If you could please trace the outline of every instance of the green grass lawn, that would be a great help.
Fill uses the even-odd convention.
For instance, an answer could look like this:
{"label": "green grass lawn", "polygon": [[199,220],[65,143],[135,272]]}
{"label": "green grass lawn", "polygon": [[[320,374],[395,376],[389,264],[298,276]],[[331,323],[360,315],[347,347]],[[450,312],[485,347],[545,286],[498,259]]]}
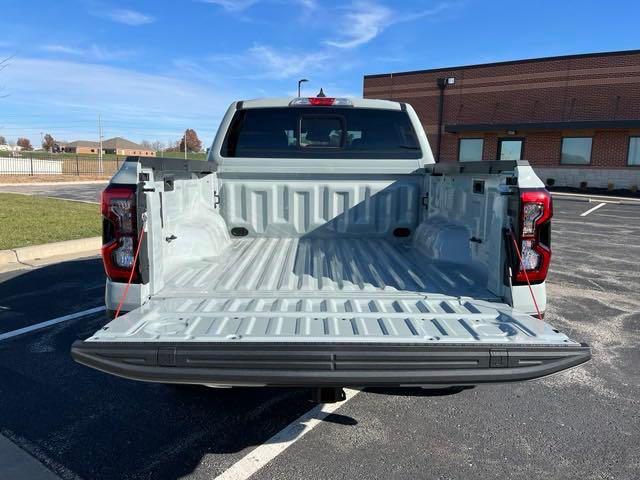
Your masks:
{"label": "green grass lawn", "polygon": [[0,193],[0,249],[6,249],[88,237],[93,237],[101,234],[101,226],[100,205],[92,204],[24,195],[5,193]]}

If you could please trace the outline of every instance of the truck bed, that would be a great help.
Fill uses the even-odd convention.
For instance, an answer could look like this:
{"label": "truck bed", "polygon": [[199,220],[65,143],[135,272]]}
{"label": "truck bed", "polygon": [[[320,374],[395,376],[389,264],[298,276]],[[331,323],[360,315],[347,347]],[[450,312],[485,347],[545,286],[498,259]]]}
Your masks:
{"label": "truck bed", "polygon": [[116,319],[85,341],[75,342],[71,350],[76,361],[119,376],[144,381],[240,386],[339,386],[465,385],[526,380],[548,375],[588,361],[590,348],[573,341],[545,322],[522,313],[497,300],[487,291],[480,291],[474,286],[482,283],[471,268],[427,260],[407,242],[375,239],[248,238],[234,240],[222,255],[180,267],[163,289],[143,306]]}
{"label": "truck bed", "polygon": [[164,289],[160,292],[161,296],[176,297],[228,292],[268,292],[304,294],[326,292],[323,296],[330,297],[333,293],[372,292],[403,292],[465,296],[488,300],[497,298],[483,287],[487,283],[481,273],[466,265],[435,261],[424,256],[407,241],[379,239],[345,238],[260,238],[234,239],[231,245],[222,255],[180,267],[179,271],[170,277]]}
{"label": "truck bed", "polygon": [[377,239],[249,238],[236,240],[219,256],[186,265],[173,275],[162,290],[142,307],[115,320],[88,341],[187,341],[191,342],[280,341],[342,341],[422,342],[489,343],[493,342],[565,344],[568,338],[540,320],[514,310],[487,291],[477,287],[484,284],[475,270],[467,266],[429,260],[407,242]]}

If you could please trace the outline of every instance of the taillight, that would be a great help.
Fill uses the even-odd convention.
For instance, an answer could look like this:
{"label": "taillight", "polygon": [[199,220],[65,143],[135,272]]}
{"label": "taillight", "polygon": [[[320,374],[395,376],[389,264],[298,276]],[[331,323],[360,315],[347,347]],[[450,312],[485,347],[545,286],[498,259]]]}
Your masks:
{"label": "taillight", "polygon": [[321,97],[299,97],[292,100],[289,105],[292,106],[353,106],[353,103],[347,98]]}
{"label": "taillight", "polygon": [[[106,274],[113,281],[127,282],[135,266],[134,260],[138,237],[137,230],[136,195],[136,185],[110,185],[102,192],[101,203],[101,210],[103,218],[103,235],[102,256]],[[139,282],[139,276],[137,270],[131,280],[135,283]]]}
{"label": "taillight", "polygon": [[515,270],[514,284],[527,284],[527,277],[531,283],[539,283],[545,280],[551,259],[550,236],[550,221],[552,217],[552,200],[548,191],[544,189],[528,190],[522,189],[520,193],[520,232],[519,245],[521,257]]}

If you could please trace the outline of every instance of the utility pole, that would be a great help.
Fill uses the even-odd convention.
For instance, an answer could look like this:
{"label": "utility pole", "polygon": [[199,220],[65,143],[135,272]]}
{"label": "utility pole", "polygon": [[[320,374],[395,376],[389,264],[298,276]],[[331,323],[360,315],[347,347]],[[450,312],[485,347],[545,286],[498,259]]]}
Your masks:
{"label": "utility pole", "polygon": [[184,157],[186,161],[187,159],[187,130],[185,130],[184,139]]}
{"label": "utility pole", "polygon": [[102,131],[101,116],[99,113],[98,118],[99,142],[99,153],[98,151],[99,159],[99,173],[102,174],[103,172],[103,136]]}

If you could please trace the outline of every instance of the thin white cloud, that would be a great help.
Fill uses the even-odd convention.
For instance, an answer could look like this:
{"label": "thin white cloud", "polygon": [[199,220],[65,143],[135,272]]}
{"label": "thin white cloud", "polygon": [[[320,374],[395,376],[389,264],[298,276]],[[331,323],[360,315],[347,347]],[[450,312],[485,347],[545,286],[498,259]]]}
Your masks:
{"label": "thin white cloud", "polygon": [[212,83],[222,79],[218,70],[204,67],[198,62],[185,58],[178,58],[171,61],[176,70],[182,74],[187,74],[190,78]]}
{"label": "thin white cloud", "polygon": [[357,47],[370,41],[380,34],[385,27],[390,23],[393,16],[393,11],[384,6],[371,2],[357,1],[350,6],[343,15],[341,39],[335,40],[327,40],[325,44],[335,47],[349,49]]}
{"label": "thin white cloud", "polygon": [[134,50],[126,49],[116,49],[93,44],[86,48],[81,48],[73,46],[58,44],[48,44],[40,47],[40,50],[48,53],[68,55],[79,56],[83,56],[92,61],[108,61],[121,59],[130,57],[138,53]]}
{"label": "thin white cloud", "polygon": [[141,12],[129,9],[115,9],[105,13],[105,16],[116,22],[131,26],[139,26],[151,23],[155,21],[155,17]]}
{"label": "thin white cloud", "polygon": [[126,49],[115,49],[94,44],[93,44],[86,50],[86,55],[92,59],[102,61],[108,61],[121,59],[128,58],[137,54],[138,53],[136,50]]}
{"label": "thin white cloud", "polygon": [[302,21],[307,21],[311,16],[313,14],[318,10],[319,6],[316,0],[293,0],[293,3],[299,6],[301,10],[301,14],[299,20]]}
{"label": "thin white cloud", "polygon": [[339,22],[341,32],[339,38],[325,41],[328,46],[344,49],[353,49],[369,42],[382,33],[385,29],[394,24],[416,20],[423,17],[435,15],[448,8],[448,4],[443,3],[432,8],[414,12],[403,12],[395,11],[383,5],[370,1],[357,0],[344,9],[341,22]]}
{"label": "thin white cloud", "polygon": [[81,49],[64,45],[56,44],[50,44],[48,45],[44,45],[39,49],[46,52],[55,53],[59,53],[73,55],[81,55],[85,52]]}
{"label": "thin white cloud", "polygon": [[254,45],[249,51],[250,57],[259,68],[258,77],[262,76],[266,78],[283,79],[293,77],[310,70],[310,68],[317,68],[323,65],[331,56],[328,52],[321,51],[313,52],[297,52],[285,50],[280,51],[265,45]]}
{"label": "thin white cloud", "polygon": [[259,2],[259,0],[199,0],[203,3],[206,3],[215,5],[220,7],[230,12],[240,12],[245,10]]}
{"label": "thin white cloud", "polygon": [[314,71],[324,70],[331,67],[331,60],[334,55],[326,50],[321,50],[308,52],[289,49],[277,49],[271,46],[256,44],[244,52],[236,54],[214,54],[207,57],[207,61],[214,64],[224,64],[230,74],[247,79],[258,80],[262,79],[273,80],[282,80],[291,78]]}
{"label": "thin white cloud", "polygon": [[449,3],[441,3],[430,9],[426,9],[414,12],[409,12],[398,14],[393,20],[392,24],[398,23],[412,21],[425,17],[432,16],[442,12],[452,7],[453,5]]}
{"label": "thin white cloud", "polygon": [[314,9],[318,7],[316,0],[295,0],[296,2],[305,8],[310,9]]}
{"label": "thin white cloud", "polygon": [[[242,12],[259,3],[264,3],[270,0],[198,0],[200,2],[218,6],[229,12],[234,13]],[[301,7],[305,16],[318,8],[317,0],[271,0],[270,3],[296,5]]]}

